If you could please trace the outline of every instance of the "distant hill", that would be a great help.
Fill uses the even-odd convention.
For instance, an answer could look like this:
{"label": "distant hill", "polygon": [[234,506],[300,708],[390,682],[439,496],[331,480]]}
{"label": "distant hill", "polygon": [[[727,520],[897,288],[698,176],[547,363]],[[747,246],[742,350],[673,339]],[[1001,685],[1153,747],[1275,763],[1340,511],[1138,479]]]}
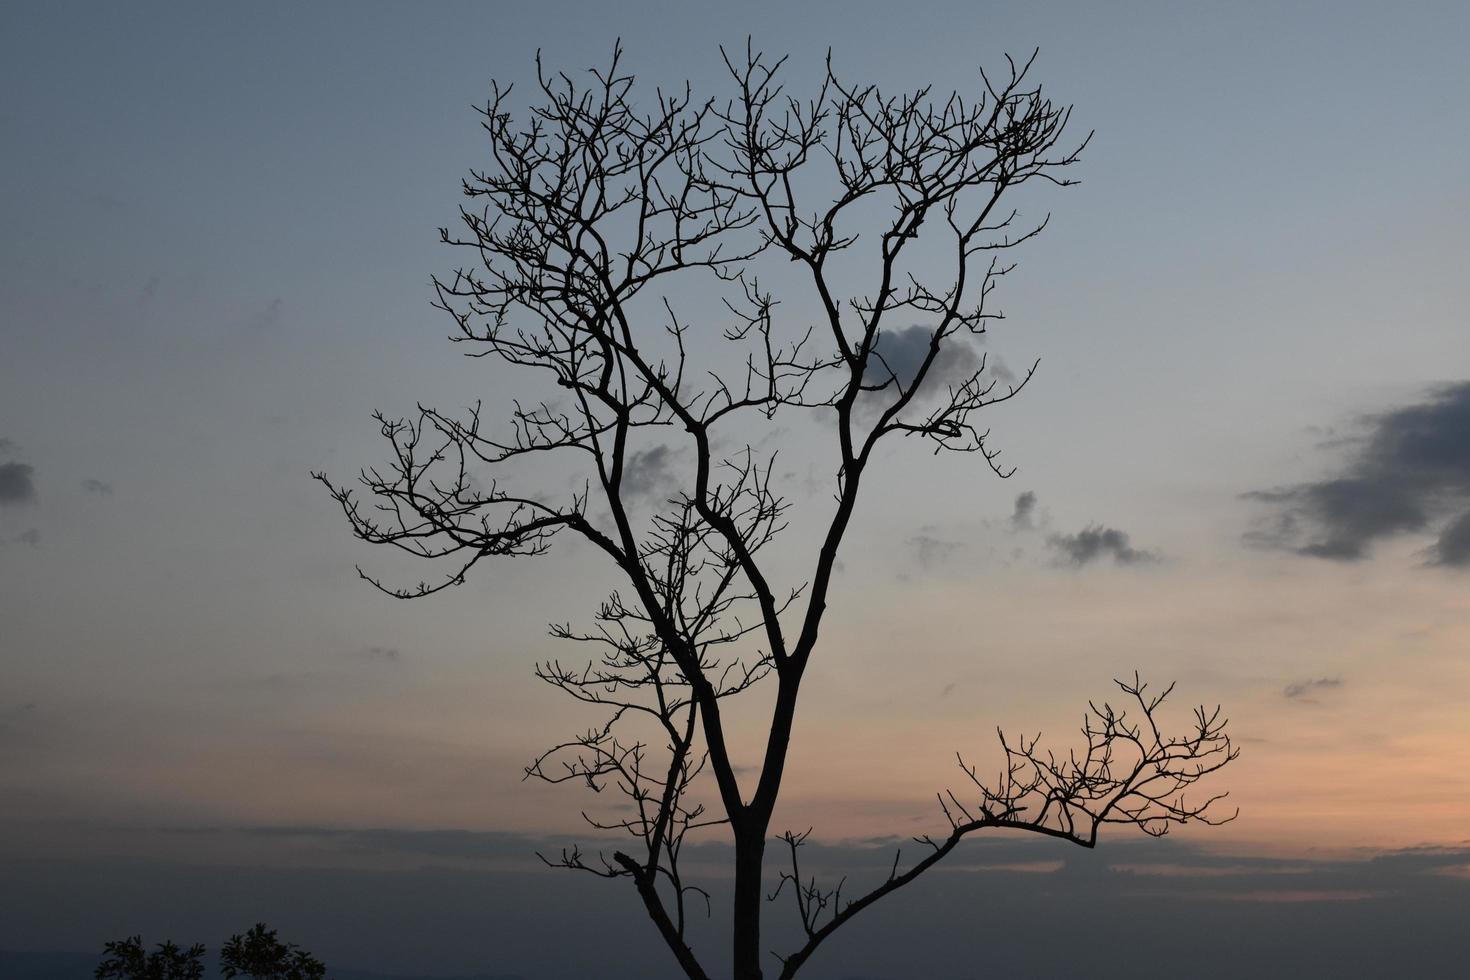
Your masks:
{"label": "distant hill", "polygon": [[[100,958],[97,954],[62,952],[20,952],[0,950],[0,977],[4,980],[90,980]],[[386,974],[357,970],[330,970],[329,977],[333,980],[528,980],[519,974],[483,974],[448,976]]]}

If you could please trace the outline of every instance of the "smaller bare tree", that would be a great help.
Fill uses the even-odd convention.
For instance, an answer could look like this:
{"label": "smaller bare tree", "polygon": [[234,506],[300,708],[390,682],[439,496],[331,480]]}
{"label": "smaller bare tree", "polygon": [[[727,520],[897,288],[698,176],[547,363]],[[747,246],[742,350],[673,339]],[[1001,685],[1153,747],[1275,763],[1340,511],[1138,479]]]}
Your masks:
{"label": "smaller bare tree", "polygon": [[945,837],[922,836],[914,839],[928,851],[919,861],[900,873],[900,851],[886,880],[861,896],[844,900],[842,882],[829,888],[801,875],[798,852],[811,832],[782,834],[790,856],[790,869],[782,872],[772,899],[789,889],[806,938],[804,946],[782,957],[781,980],[790,979],[823,941],[863,909],[910,882],[944,858],[969,834],[986,829],[1009,829],[1061,839],[1090,849],[1095,846],[1103,824],[1130,825],[1153,837],[1164,836],[1172,825],[1196,822],[1215,826],[1233,820],[1236,814],[1216,815],[1210,810],[1226,793],[1187,799],[1190,788],[1237,757],[1219,709],[1196,708],[1192,727],[1180,736],[1162,733],[1156,712],[1174,686],[1152,695],[1136,673],[1132,681],[1115,682],[1127,699],[1125,708],[1092,704],[1081,728],[1086,747],[1060,756],[1039,746],[1040,737],[1012,739],[998,732],[1006,763],[996,779],[987,782],[961,757],[958,764],[970,785],[962,796],[951,789],[939,794],[939,805],[951,828]]}

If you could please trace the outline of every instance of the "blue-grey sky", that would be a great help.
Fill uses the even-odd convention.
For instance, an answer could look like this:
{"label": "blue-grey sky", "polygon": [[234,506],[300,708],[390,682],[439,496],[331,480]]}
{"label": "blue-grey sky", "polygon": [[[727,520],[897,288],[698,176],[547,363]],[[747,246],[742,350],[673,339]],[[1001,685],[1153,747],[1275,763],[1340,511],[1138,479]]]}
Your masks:
{"label": "blue-grey sky", "polygon": [[[549,741],[588,722],[530,677],[531,661],[557,652],[544,624],[581,615],[613,582],[580,551],[488,571],[464,588],[423,603],[392,603],[357,580],[353,563],[421,575],[354,541],[310,469],[345,477],[383,456],[370,411],[508,398],[521,382],[443,342],[451,325],[429,308],[429,276],[453,268],[436,230],[455,219],[461,174],[484,159],[475,113],[493,78],[527,85],[537,48],[549,66],[576,70],[602,63],[621,36],[628,66],[647,81],[721,93],[720,43],[789,53],[792,90],[812,84],[829,47],[840,73],[890,86],[974,90],[977,66],[1040,47],[1035,76],[1095,134],[1069,189],[1024,202],[1054,219],[995,297],[1007,316],[987,347],[1011,367],[1042,359],[1036,382],[993,416],[993,437],[1019,473],[1002,483],[974,460],[898,450],[869,486],[828,625],[829,658],[814,662],[782,816],[831,840],[906,835],[926,826],[957,749],[987,751],[994,726],[1069,732],[1086,700],[1132,669],[1179,681],[1182,699],[1226,703],[1248,750],[1227,780],[1243,808],[1240,822],[1200,845],[1284,859],[1326,847],[1333,859],[1462,842],[1470,800],[1470,603],[1470,353],[1464,311],[1470,307],[1470,129],[1464,126],[1470,8],[1458,3],[1002,4],[886,4],[9,4],[0,15],[0,859],[85,860],[68,868],[252,866],[284,852],[226,846],[207,836],[161,851],[145,836],[204,828],[245,835],[269,827],[538,835],[575,829],[579,798],[519,782],[521,766]],[[68,892],[41,889],[25,920],[0,915],[0,948],[66,947],[184,920],[166,888],[135,928],[95,897],[64,928],[31,938]],[[794,428],[787,479],[801,506],[819,506],[827,473]],[[487,947],[475,939],[435,968],[467,970]],[[343,963],[371,967],[372,950],[342,940]],[[1433,889],[1461,888],[1465,876],[1435,872]],[[781,310],[800,319],[812,300],[791,295]],[[501,967],[537,977],[529,954]],[[323,851],[312,867],[352,870]]]}

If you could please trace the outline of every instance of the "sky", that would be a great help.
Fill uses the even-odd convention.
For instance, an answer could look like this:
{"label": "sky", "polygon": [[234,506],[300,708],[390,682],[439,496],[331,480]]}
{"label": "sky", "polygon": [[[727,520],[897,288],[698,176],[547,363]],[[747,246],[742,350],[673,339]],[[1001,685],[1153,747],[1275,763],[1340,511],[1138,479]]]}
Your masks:
{"label": "sky", "polygon": [[[989,765],[997,726],[1068,742],[1087,703],[1125,674],[1177,683],[1174,707],[1223,704],[1243,754],[1219,779],[1240,819],[1159,847],[1124,838],[1084,858],[1052,851],[991,862],[1018,903],[997,900],[979,860],[897,905],[817,975],[889,976],[876,946],[920,929],[933,976],[972,976],[974,950],[945,923],[964,889],[1014,934],[1053,898],[1080,916],[1107,894],[1211,942],[1183,895],[1285,976],[1326,975],[1369,954],[1351,944],[1306,961],[1281,952],[1465,899],[1470,787],[1470,354],[1464,312],[1470,305],[1470,130],[1459,123],[1470,81],[1462,50],[1470,15],[1464,4],[930,4],[768,4],[7,4],[0,17],[0,844],[0,949],[89,951],[114,934],[212,929],[281,895],[282,913],[349,967],[576,977],[590,968],[553,942],[552,907],[601,936],[630,935],[600,911],[619,899],[532,867],[532,850],[579,833],[577,794],[521,781],[522,767],[550,742],[593,722],[531,676],[533,661],[561,653],[545,624],[586,615],[616,582],[584,549],[484,567],[462,588],[411,604],[374,593],[353,569],[423,575],[356,541],[311,470],[345,479],[384,456],[372,413],[509,398],[519,381],[445,343],[451,324],[430,307],[429,276],[453,268],[436,230],[456,218],[460,177],[486,157],[475,113],[494,79],[527,85],[538,48],[546,64],[575,71],[605,62],[617,37],[640,80],[723,94],[719,44],[789,53],[789,85],[811,87],[829,47],[839,73],[893,87],[975,90],[978,68],[1039,47],[1035,76],[1093,137],[1069,187],[1024,202],[1052,220],[996,294],[1005,315],[986,352],[1013,368],[1041,359],[1036,381],[987,420],[1015,475],[1002,482],[974,458],[894,448],[866,487],[803,700],[778,821],[831,844],[833,867],[942,824],[933,793],[956,783],[955,752]],[[410,929],[388,946],[357,928],[363,889],[383,896],[376,915],[524,893],[488,927]],[[791,426],[782,478],[800,516],[820,513],[831,478],[810,432]],[[1374,946],[1385,957],[1445,964],[1466,951],[1436,925],[1420,947]],[[797,322],[815,308],[794,290],[779,309]],[[793,520],[790,549],[799,556],[815,523]],[[663,476],[677,482],[688,458],[671,450]]]}

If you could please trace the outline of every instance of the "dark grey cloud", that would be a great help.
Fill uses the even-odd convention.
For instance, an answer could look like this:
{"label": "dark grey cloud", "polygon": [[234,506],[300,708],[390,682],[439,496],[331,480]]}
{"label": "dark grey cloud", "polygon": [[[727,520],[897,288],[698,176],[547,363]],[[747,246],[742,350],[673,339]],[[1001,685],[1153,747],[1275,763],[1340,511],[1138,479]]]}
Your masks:
{"label": "dark grey cloud", "polygon": [[13,440],[8,438],[0,438],[0,455],[12,455],[18,451],[19,447],[17,443]]}
{"label": "dark grey cloud", "polygon": [[1092,525],[1074,534],[1054,534],[1048,537],[1047,544],[1068,562],[1077,566],[1082,566],[1105,557],[1111,557],[1117,565],[1131,565],[1151,563],[1158,560],[1158,556],[1152,552],[1131,547],[1129,535],[1120,530],[1100,525]]}
{"label": "dark grey cloud", "polygon": [[[904,388],[911,384],[928,353],[933,330],[920,324],[880,332],[874,348],[876,356],[870,358],[864,383],[876,385],[895,378]],[[981,356],[963,333],[945,339],[925,381],[925,389],[931,392],[943,390],[946,385],[960,384],[968,380],[983,366]]]}
{"label": "dark grey cloud", "polygon": [[37,498],[33,477],[34,468],[27,464],[12,461],[0,464],[0,506],[31,503]]}
{"label": "dark grey cloud", "polygon": [[1301,555],[1343,561],[1366,559],[1375,543],[1399,535],[1429,531],[1457,512],[1463,515],[1444,526],[1431,560],[1452,567],[1470,567],[1470,516],[1464,509],[1470,502],[1470,381],[1436,388],[1425,401],[1359,419],[1357,433],[1332,440],[1332,446],[1345,454],[1337,469],[1320,480],[1245,494],[1249,498],[1271,506],[1272,516],[1265,526],[1246,536],[1253,543],[1292,550]]}
{"label": "dark grey cloud", "polygon": [[1340,678],[1332,677],[1321,677],[1293,682],[1287,685],[1283,690],[1284,697],[1290,700],[1308,703],[1316,703],[1316,699],[1310,696],[1320,691],[1338,688],[1342,686],[1343,682]]}
{"label": "dark grey cloud", "polygon": [[17,543],[23,544],[33,548],[39,547],[41,539],[41,533],[39,529],[35,528],[30,528],[17,535],[13,540]]}
{"label": "dark grey cloud", "polygon": [[1025,491],[1017,496],[1014,503],[1013,510],[1010,520],[1012,528],[1016,530],[1028,530],[1034,528],[1034,513],[1037,502],[1037,495],[1032,491]]}
{"label": "dark grey cloud", "polygon": [[648,449],[635,451],[625,461],[621,491],[630,498],[640,498],[671,495],[677,484],[673,468],[677,451],[666,445],[658,445]]}
{"label": "dark grey cloud", "polygon": [[81,486],[84,491],[88,493],[104,496],[110,496],[114,490],[110,483],[103,481],[89,478],[82,481]]}
{"label": "dark grey cloud", "polygon": [[1470,568],[1470,510],[1449,523],[1442,531],[1432,551],[1432,563],[1439,565],[1456,568]]}

